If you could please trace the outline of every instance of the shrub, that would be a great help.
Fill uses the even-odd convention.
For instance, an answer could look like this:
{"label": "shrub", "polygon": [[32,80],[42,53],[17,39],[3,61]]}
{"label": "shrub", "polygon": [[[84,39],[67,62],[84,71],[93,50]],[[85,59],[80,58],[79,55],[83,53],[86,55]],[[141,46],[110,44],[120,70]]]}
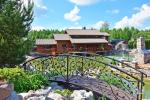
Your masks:
{"label": "shrub", "polygon": [[72,91],[67,89],[63,89],[65,90],[55,90],[54,93],[57,93],[68,98],[69,98],[72,93]]}
{"label": "shrub", "polygon": [[26,92],[30,90],[36,90],[40,88],[42,87],[40,86],[44,86],[48,84],[48,80],[40,74],[34,74],[27,72],[26,73],[23,69],[19,68],[2,68],[4,69],[0,69],[0,76],[2,77],[10,83],[13,83],[14,84],[14,88],[16,92]]}

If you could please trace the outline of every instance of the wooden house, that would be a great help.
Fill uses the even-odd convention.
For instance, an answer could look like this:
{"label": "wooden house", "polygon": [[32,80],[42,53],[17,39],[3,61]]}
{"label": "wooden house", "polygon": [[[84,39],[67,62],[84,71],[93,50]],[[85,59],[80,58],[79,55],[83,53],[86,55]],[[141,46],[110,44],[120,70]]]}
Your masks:
{"label": "wooden house", "polygon": [[40,53],[49,54],[54,54],[52,55],[65,53],[78,52],[90,52],[94,53],[99,52],[106,52],[112,49],[112,47],[110,43],[108,41],[109,34],[104,32],[99,32],[98,30],[92,29],[67,29],[64,34],[54,34],[54,39],[37,39],[36,42],[36,52]]}

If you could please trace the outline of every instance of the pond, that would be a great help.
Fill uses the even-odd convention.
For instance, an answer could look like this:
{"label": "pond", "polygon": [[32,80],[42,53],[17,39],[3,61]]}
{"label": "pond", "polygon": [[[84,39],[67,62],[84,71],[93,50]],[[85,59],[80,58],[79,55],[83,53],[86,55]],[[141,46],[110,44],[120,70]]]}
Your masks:
{"label": "pond", "polygon": [[143,99],[150,99],[150,77],[146,78],[145,77],[145,81],[144,92]]}
{"label": "pond", "polygon": [[136,58],[132,56],[127,54],[118,54],[114,55],[111,55],[107,57],[113,58],[117,60],[123,59],[129,61],[134,61],[135,59]]}

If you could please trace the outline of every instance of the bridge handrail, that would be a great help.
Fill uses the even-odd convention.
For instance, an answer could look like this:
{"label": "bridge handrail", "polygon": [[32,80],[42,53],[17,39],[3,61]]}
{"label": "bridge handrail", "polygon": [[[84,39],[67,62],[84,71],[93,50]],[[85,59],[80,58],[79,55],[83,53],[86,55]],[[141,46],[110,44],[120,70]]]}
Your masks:
{"label": "bridge handrail", "polygon": [[126,67],[132,68],[133,69],[139,72],[147,77],[147,74],[143,72],[138,69],[137,69],[134,67],[133,67],[130,65],[118,60],[110,57],[100,55],[96,55],[99,56],[113,60],[123,64],[127,66]]}
{"label": "bridge handrail", "polygon": [[[24,62],[22,66],[23,66],[26,71],[28,66],[27,67],[28,62],[29,64],[33,64],[31,62],[34,60],[41,58],[47,58],[43,60],[42,60],[41,64],[44,60],[45,61],[50,58],[57,57],[65,57],[68,59],[67,62],[68,63],[69,62],[69,59],[68,58],[71,57],[78,57],[83,59],[83,58],[91,60],[101,64],[105,64],[104,65],[117,70],[125,74],[131,78],[136,79],[134,80],[138,82],[138,87],[137,85],[138,89],[138,91],[139,89],[141,93],[143,88],[144,83],[143,79],[145,74],[146,77],[145,73],[139,71],[141,75],[141,77],[140,78],[136,77],[133,75],[124,70],[119,68],[114,65],[104,62],[103,61],[88,57],[75,55],[71,55],[65,54],[67,55],[54,55],[56,56],[51,55],[38,57],[32,59],[27,61],[25,63]],[[138,71],[138,70],[131,66],[127,64],[128,67],[132,68],[137,71]],[[110,59],[111,59],[121,63],[124,63],[122,62],[121,62],[115,59],[111,58]],[[140,95],[140,100],[142,97],[142,95]],[[105,56],[97,55],[103,57]],[[110,58],[108,57],[104,57],[107,58],[109,59]],[[67,63],[67,66],[69,65]],[[68,78],[68,73],[67,76]],[[83,66],[82,64],[81,66]],[[67,68],[68,70],[68,66]],[[139,97],[138,95],[137,97]],[[82,61],[83,63],[83,60]]]}
{"label": "bridge handrail", "polygon": [[[60,56],[61,58],[61,56],[64,57],[70,56],[73,57],[77,57],[84,58],[95,61],[102,64],[109,66],[111,68],[113,68],[121,72],[122,72],[127,75],[133,78],[139,82],[144,83],[143,81],[129,74],[123,70],[118,68],[118,67],[113,66],[115,65],[108,64],[104,62],[93,59],[88,57],[75,55],[58,55],[52,56],[54,55],[51,55],[47,56],[43,56],[34,58],[30,60],[29,60],[23,64],[24,68],[26,64],[31,61],[41,58],[45,58],[56,57]],[[133,67],[132,66],[132,68],[133,68]]]}

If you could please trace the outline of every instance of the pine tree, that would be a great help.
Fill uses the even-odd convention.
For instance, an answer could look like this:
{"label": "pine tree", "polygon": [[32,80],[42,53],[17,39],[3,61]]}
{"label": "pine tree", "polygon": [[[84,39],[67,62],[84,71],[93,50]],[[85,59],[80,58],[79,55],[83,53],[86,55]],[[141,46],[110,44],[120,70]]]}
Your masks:
{"label": "pine tree", "polygon": [[30,30],[30,26],[33,20],[33,2],[32,2],[29,0],[27,4],[25,5],[23,1],[24,0],[0,0],[0,66],[13,66],[22,63],[25,59],[25,55],[29,52],[30,48],[30,42],[29,40],[25,38]]}

